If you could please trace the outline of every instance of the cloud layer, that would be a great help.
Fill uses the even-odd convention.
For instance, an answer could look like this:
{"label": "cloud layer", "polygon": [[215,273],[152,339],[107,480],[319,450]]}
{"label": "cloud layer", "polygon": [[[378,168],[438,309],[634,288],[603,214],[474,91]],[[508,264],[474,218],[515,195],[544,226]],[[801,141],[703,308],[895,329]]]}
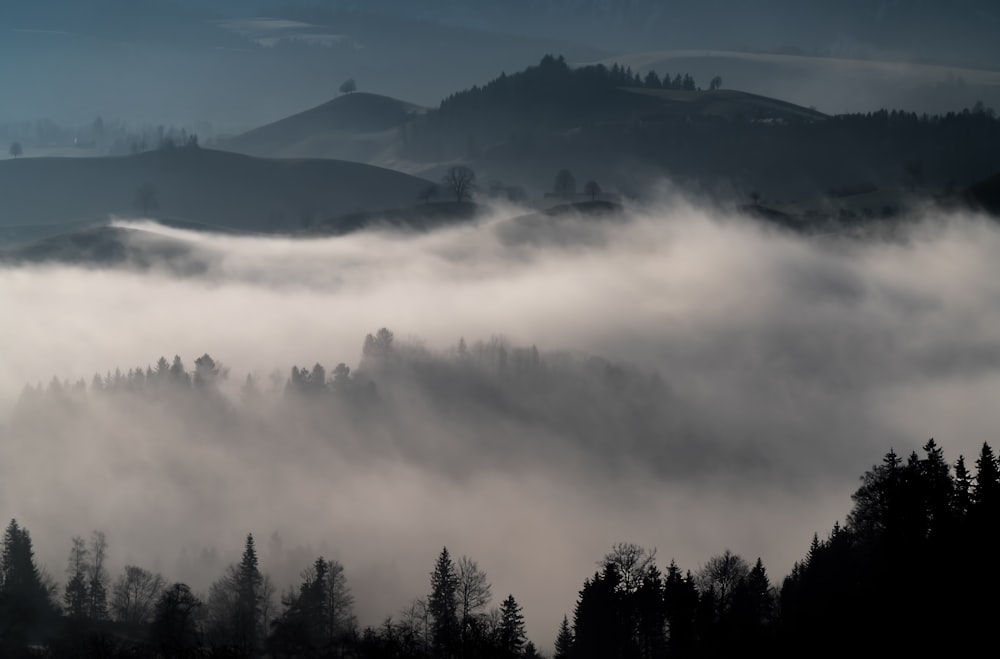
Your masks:
{"label": "cloud layer", "polygon": [[[345,563],[363,622],[376,623],[428,590],[428,573],[441,546],[479,561],[499,594],[514,593],[524,606],[531,637],[546,646],[596,561],[617,541],[635,541],[690,569],[727,547],[750,558],[762,557],[777,580],[805,553],[810,537],[846,514],[858,475],[892,446],[903,454],[935,436],[951,458],[970,453],[1000,425],[999,283],[993,275],[1000,231],[983,219],[960,217],[919,217],[886,238],[803,237],[681,203],[630,211],[625,221],[575,218],[517,219],[510,208],[479,224],[414,235],[374,232],[323,241],[206,236],[139,223],[128,226],[188,242],[208,271],[192,278],[151,271],[39,267],[0,270],[0,340],[6,364],[0,375],[0,513],[26,523],[50,572],[60,579],[70,536],[106,529],[115,562],[140,561],[174,579],[207,580],[238,557],[244,533],[253,531],[281,588],[320,551]],[[205,351],[230,368],[223,390],[237,412],[220,420],[192,408],[86,399],[85,412],[52,410],[50,426],[20,427],[10,420],[23,384],[84,378],[180,355],[188,366]],[[416,367],[385,372],[362,365],[379,387],[378,411],[292,410],[280,395],[267,396],[272,372],[280,390],[292,365],[359,366],[364,335],[386,325]],[[462,370],[453,351],[461,336],[471,346],[537,347],[547,377],[518,381],[485,368]],[[267,401],[250,412],[240,406],[238,386],[254,373]]]}

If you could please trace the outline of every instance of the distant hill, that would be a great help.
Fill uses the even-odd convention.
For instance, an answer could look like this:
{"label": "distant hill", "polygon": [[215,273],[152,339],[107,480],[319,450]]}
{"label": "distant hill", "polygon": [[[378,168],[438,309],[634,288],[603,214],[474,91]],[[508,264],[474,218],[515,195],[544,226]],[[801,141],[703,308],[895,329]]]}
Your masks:
{"label": "distant hill", "polygon": [[665,73],[687,72],[702,81],[720,75],[726,87],[748,91],[765,96],[782,98],[803,105],[814,106],[830,114],[874,111],[883,108],[898,108],[919,113],[941,114],[973,106],[978,100],[989,106],[1000,107],[1000,74],[995,65],[981,68],[962,67],[867,57],[859,58],[807,55],[804,50],[791,49],[786,52],[747,52],[731,50],[689,49],[622,53],[599,62],[607,66],[618,64],[643,75],[650,71]]}
{"label": "distant hill", "polygon": [[143,269],[160,268],[180,275],[198,275],[209,269],[209,257],[197,247],[185,241],[139,229],[113,226],[97,226],[0,249],[0,264],[61,264],[108,268],[125,267]]}
{"label": "distant hill", "polygon": [[316,107],[219,142],[215,146],[230,151],[264,157],[295,158],[333,158],[371,163],[389,161],[401,136],[400,132],[405,124],[427,111],[419,106],[377,94],[358,92],[343,95]]}
{"label": "distant hill", "polygon": [[707,118],[717,117],[733,120],[760,121],[768,120],[773,121],[805,120],[812,121],[826,119],[827,115],[812,109],[778,99],[736,90],[724,89],[704,91],[667,90],[642,88],[628,88],[627,91],[652,97],[660,101],[661,105],[650,112],[643,118],[650,119],[657,115],[696,116]]}
{"label": "distant hill", "polygon": [[362,164],[333,160],[269,160],[215,150],[186,147],[146,152],[130,156],[95,158],[28,158],[0,161],[0,229],[9,241],[19,237],[12,227],[20,227],[27,236],[33,227],[104,220],[111,216],[164,218],[174,222],[245,231],[289,232],[298,230],[318,219],[346,213],[412,204],[429,182],[406,174]]}

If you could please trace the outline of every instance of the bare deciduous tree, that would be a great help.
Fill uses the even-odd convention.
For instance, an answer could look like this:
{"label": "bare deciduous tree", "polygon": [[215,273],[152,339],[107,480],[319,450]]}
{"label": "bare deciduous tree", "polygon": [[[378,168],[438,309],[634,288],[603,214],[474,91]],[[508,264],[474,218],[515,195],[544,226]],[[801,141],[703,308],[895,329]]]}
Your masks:
{"label": "bare deciduous tree", "polygon": [[477,563],[466,556],[462,556],[458,562],[457,568],[458,582],[457,593],[459,613],[464,635],[468,635],[477,624],[477,620],[482,614],[483,609],[488,605],[492,597],[491,586],[484,571],[480,569]]}
{"label": "bare deciduous tree", "polygon": [[117,621],[138,625],[145,624],[151,621],[154,613],[156,603],[166,585],[162,575],[152,573],[138,566],[128,565],[115,583],[113,589],[112,609],[114,617]]}
{"label": "bare deciduous tree", "polygon": [[442,184],[453,194],[458,202],[471,200],[476,188],[476,174],[469,166],[460,165],[449,168],[442,180]]}
{"label": "bare deciduous tree", "polygon": [[746,560],[726,549],[723,554],[711,557],[697,575],[697,582],[700,589],[706,591],[713,587],[718,599],[721,611],[728,608],[733,590],[739,582],[747,577],[751,569],[749,564]]}
{"label": "bare deciduous tree", "polygon": [[649,551],[633,543],[617,543],[601,562],[603,566],[611,565],[616,569],[621,578],[621,588],[627,593],[633,593],[637,591],[650,568],[655,566],[656,549]]}

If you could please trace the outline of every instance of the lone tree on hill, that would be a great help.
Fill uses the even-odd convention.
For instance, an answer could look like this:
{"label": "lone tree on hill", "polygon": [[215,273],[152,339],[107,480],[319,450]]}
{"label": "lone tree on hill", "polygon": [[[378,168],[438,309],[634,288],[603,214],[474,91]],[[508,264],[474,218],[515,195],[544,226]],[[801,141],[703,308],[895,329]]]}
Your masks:
{"label": "lone tree on hill", "polygon": [[345,94],[349,94],[357,91],[357,86],[356,82],[353,78],[345,81],[340,85],[339,89],[340,93]]}
{"label": "lone tree on hill", "polygon": [[475,172],[470,168],[463,165],[450,167],[442,180],[443,185],[456,197],[456,201],[460,202],[471,199],[476,187],[475,183],[476,179]]}
{"label": "lone tree on hill", "polygon": [[23,154],[23,148],[20,142],[16,141],[11,143],[9,149],[9,153],[12,157],[17,158]]}
{"label": "lone tree on hill", "polygon": [[722,78],[717,75],[710,80],[709,86],[709,90],[714,91],[720,89],[722,85]]}
{"label": "lone tree on hill", "polygon": [[590,196],[592,201],[596,200],[596,197],[602,193],[602,190],[599,184],[594,180],[589,180],[585,185],[584,190],[586,194]]}

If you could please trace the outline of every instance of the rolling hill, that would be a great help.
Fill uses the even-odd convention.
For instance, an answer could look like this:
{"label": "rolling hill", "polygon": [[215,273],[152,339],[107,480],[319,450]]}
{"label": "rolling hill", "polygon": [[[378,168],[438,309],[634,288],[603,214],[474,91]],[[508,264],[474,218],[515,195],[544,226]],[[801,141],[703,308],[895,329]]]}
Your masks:
{"label": "rolling hill", "polygon": [[232,138],[217,142],[215,146],[229,151],[263,157],[292,158],[334,158],[375,164],[392,161],[401,135],[402,126],[408,121],[424,113],[425,109],[413,104],[376,94],[359,92],[344,95],[318,106],[252,130]]}
{"label": "rolling hill", "polygon": [[157,268],[180,275],[197,275],[206,272],[210,266],[210,255],[189,242],[137,228],[105,225],[86,228],[0,249],[0,264],[22,265],[59,264],[106,268],[125,267],[142,270]]}
{"label": "rolling hill", "polygon": [[406,174],[362,164],[333,160],[272,160],[195,147],[185,147],[145,152],[131,156],[92,158],[24,158],[0,162],[0,230],[8,241],[55,234],[64,223],[90,223],[105,220],[110,216],[151,217],[194,226],[245,231],[293,232],[317,219],[358,211],[411,205],[429,182]]}

